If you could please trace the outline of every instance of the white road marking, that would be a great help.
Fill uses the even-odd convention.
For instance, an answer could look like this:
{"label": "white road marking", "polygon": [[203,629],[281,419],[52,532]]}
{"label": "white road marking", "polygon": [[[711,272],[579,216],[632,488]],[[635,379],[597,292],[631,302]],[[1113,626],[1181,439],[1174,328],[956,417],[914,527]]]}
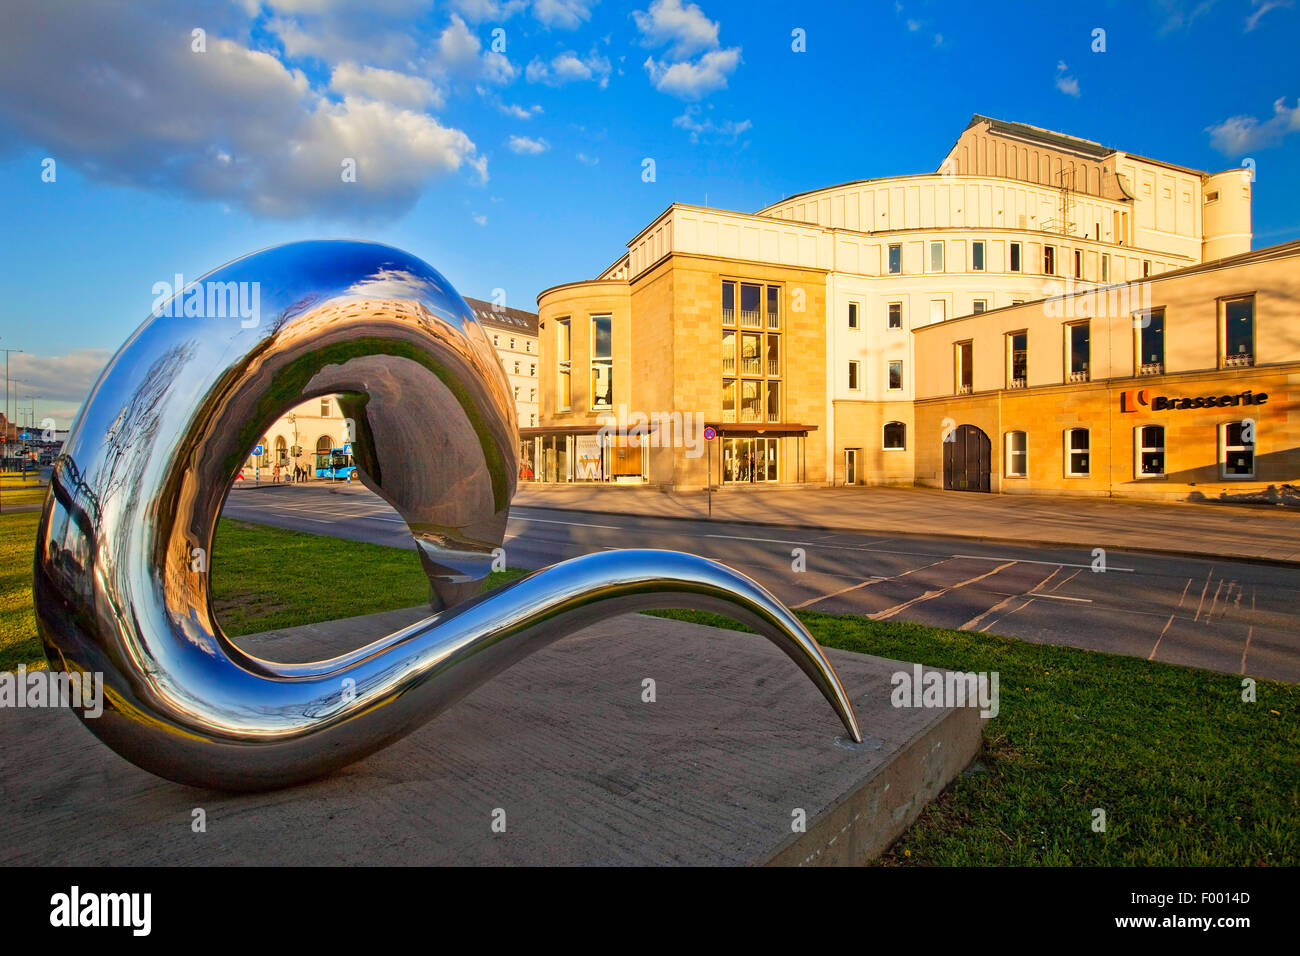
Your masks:
{"label": "white road marking", "polygon": [[1092,599],[1086,599],[1061,595],[1050,593],[1038,593],[1033,595],[1034,598],[1060,600],[1083,603],[1093,603]]}
{"label": "white road marking", "polygon": [[1148,657],[1148,660],[1154,660],[1156,652],[1165,634],[1174,620],[1175,614],[1171,614],[1169,618],[1157,639]]}
{"label": "white road marking", "polygon": [[619,526],[612,526],[588,523],[586,522],[572,522],[547,519],[533,518],[511,515],[508,520],[513,521],[518,521],[555,524],[579,527],[598,528],[617,530],[626,530]]}
{"label": "white road marking", "polygon": [[[1009,561],[1028,564],[1037,564],[1075,568],[1091,568],[1091,564],[1077,564],[1055,561],[1016,559],[1004,556],[978,556],[953,554],[953,558],[993,561]],[[1106,571],[1134,572],[1133,568],[1111,566],[1107,565]]]}
{"label": "white road marking", "polygon": [[893,616],[915,605],[944,595],[952,591],[988,578],[1018,562],[1011,560],[994,569],[981,575],[957,583],[936,591],[927,592],[918,597],[875,613],[866,615],[871,620],[883,620]]}
{"label": "white road marking", "polygon": [[803,609],[827,599],[834,597],[884,581],[890,581],[946,562],[942,560],[888,577],[874,577],[862,582],[819,597],[813,598],[792,606],[792,609]]}

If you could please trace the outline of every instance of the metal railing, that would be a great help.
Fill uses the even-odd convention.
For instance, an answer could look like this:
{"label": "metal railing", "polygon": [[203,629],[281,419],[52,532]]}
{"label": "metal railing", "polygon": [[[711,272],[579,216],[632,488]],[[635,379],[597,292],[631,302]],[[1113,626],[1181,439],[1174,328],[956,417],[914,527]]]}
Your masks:
{"label": "metal railing", "polygon": [[1163,362],[1142,363],[1139,368],[1139,376],[1163,374],[1164,370]]}
{"label": "metal railing", "polygon": [[724,325],[733,326],[735,325],[735,314],[734,309],[724,307],[722,310],[722,322]]}
{"label": "metal railing", "polygon": [[962,384],[958,386],[958,394],[970,394],[972,391],[972,384]]}
{"label": "metal railing", "polygon": [[1247,353],[1239,353],[1225,356],[1224,363],[1224,367],[1229,368],[1249,367],[1253,366],[1253,354]]}
{"label": "metal railing", "polygon": [[1018,389],[1025,388],[1028,380],[1024,377],[1019,377],[1017,378],[1012,378],[1008,384],[1008,388],[1013,389]]}
{"label": "metal railing", "polygon": [[752,375],[761,375],[761,360],[756,357],[742,357],[741,364],[743,374]]}
{"label": "metal railing", "polygon": [[734,373],[735,367],[735,360],[734,356],[724,356],[722,360],[723,373]]}
{"label": "metal railing", "polygon": [[740,314],[741,320],[741,326],[747,328],[761,328],[761,313],[757,310],[742,310]]}
{"label": "metal railing", "polygon": [[1087,370],[1070,372],[1068,379],[1069,383],[1081,383],[1090,381],[1089,373]]}
{"label": "metal railing", "polygon": [[769,377],[779,377],[779,360],[769,359],[768,364],[768,373]]}
{"label": "metal railing", "polygon": [[779,327],[779,316],[777,312],[769,311],[768,314],[768,329],[775,329]]}

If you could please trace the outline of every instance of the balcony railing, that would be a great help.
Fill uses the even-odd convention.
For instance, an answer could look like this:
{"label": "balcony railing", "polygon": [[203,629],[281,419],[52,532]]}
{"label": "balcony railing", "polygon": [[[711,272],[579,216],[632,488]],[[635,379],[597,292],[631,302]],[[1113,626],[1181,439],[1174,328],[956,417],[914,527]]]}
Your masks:
{"label": "balcony railing", "polygon": [[734,309],[728,308],[722,308],[722,324],[729,326],[735,326],[735,314]]}
{"label": "balcony railing", "polygon": [[1238,353],[1225,356],[1224,365],[1227,368],[1232,368],[1249,367],[1253,366],[1253,354],[1247,353]]}
{"label": "balcony railing", "polygon": [[1026,387],[1027,381],[1025,377],[1019,377],[1017,378],[1012,378],[1009,383],[1008,387],[1012,389],[1021,389]]}
{"label": "balcony railing", "polygon": [[747,328],[761,328],[761,315],[759,311],[755,310],[741,310],[741,326]]}
{"label": "balcony railing", "polygon": [[778,313],[773,311],[768,311],[768,329],[774,329],[778,328]]}
{"label": "balcony railing", "polygon": [[1163,374],[1164,370],[1163,362],[1142,363],[1139,368],[1139,376]]}
{"label": "balcony railing", "polygon": [[780,417],[779,413],[769,410],[767,420],[770,423],[776,423],[780,421]]}
{"label": "balcony railing", "polygon": [[962,384],[958,386],[958,394],[971,394],[972,390],[972,384]]}
{"label": "balcony railing", "polygon": [[735,360],[734,356],[724,356],[722,362],[723,372],[726,374],[734,374],[735,366]]}
{"label": "balcony railing", "polygon": [[750,375],[761,375],[761,360],[755,357],[743,357],[741,364],[743,374]]}
{"label": "balcony railing", "polygon": [[768,362],[768,373],[769,377],[779,377],[779,360],[771,359]]}
{"label": "balcony railing", "polygon": [[1069,374],[1068,379],[1069,383],[1082,383],[1090,381],[1089,373],[1086,369],[1082,371],[1074,371]]}

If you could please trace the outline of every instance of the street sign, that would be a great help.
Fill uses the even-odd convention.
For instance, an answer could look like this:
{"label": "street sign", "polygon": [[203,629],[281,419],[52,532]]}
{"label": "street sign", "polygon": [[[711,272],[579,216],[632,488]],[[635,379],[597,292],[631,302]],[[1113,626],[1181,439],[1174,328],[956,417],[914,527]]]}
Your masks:
{"label": "street sign", "polygon": [[259,444],[254,447],[253,454],[255,457],[259,457],[263,456],[263,445]]}
{"label": "street sign", "polygon": [[711,441],[716,438],[716,429],[711,426],[706,426],[703,433],[705,439]]}
{"label": "street sign", "polygon": [[29,433],[25,431],[20,434],[20,439],[25,442],[29,440]]}
{"label": "street sign", "polygon": [[345,443],[344,448],[344,453],[349,455],[352,454],[352,447],[351,443]]}

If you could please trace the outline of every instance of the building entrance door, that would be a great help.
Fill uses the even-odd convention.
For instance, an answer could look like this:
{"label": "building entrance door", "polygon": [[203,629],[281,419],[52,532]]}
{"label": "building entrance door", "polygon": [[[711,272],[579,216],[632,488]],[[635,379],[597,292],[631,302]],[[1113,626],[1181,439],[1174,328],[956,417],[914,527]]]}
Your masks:
{"label": "building entrance door", "polygon": [[726,438],[723,443],[723,482],[775,482],[779,481],[778,438]]}
{"label": "building entrance door", "polygon": [[961,425],[943,443],[944,490],[990,492],[991,444],[989,437],[980,429],[972,425]]}

